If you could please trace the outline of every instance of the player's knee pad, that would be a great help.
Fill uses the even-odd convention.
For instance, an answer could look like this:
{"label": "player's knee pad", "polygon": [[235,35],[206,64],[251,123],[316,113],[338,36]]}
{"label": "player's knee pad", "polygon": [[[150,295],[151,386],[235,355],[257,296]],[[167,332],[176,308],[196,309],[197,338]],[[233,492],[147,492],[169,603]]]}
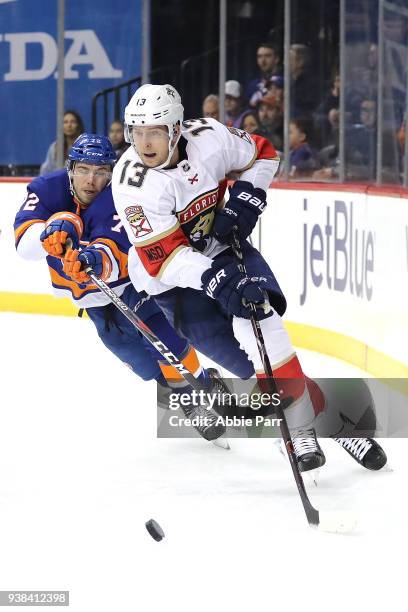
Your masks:
{"label": "player's knee pad", "polygon": [[[294,351],[288,335],[285,329],[281,317],[274,310],[272,314],[261,321],[261,328],[265,343],[265,347],[270,361],[272,365],[278,364],[288,358]],[[241,348],[245,351],[252,362],[256,371],[260,371],[263,369],[262,362],[250,320],[234,317],[233,322],[233,327],[235,336],[239,343]]]}

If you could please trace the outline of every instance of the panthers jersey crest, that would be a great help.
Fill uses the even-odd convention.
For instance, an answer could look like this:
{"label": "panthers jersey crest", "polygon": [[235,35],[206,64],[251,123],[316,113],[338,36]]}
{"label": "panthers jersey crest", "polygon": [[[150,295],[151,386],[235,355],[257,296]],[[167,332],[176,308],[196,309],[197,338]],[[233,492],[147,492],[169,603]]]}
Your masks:
{"label": "panthers jersey crest", "polygon": [[150,224],[148,219],[143,210],[142,206],[138,205],[134,206],[128,207],[125,210],[126,217],[132,230],[132,231],[136,238],[142,237],[152,232],[153,230]]}
{"label": "panthers jersey crest", "polygon": [[177,213],[178,218],[183,231],[189,240],[190,244],[196,249],[203,252],[211,239],[209,235],[212,228],[215,213],[215,209],[218,199],[218,187],[210,191],[201,195],[193,200],[184,210]]}

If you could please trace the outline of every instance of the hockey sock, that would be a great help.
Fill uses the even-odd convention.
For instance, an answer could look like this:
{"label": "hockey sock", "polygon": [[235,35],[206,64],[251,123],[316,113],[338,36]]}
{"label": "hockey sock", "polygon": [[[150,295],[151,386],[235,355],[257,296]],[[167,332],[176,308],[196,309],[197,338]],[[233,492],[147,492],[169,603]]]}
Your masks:
{"label": "hockey sock", "polygon": [[[207,375],[200,363],[195,349],[185,341],[185,348],[179,355],[184,366],[200,381],[205,382]],[[185,392],[189,390],[190,386],[177,369],[172,366],[165,361],[161,360],[159,364],[162,373],[165,378],[168,385],[175,389],[180,390],[180,392]]]}
{"label": "hockey sock", "polygon": [[[292,398],[292,402],[285,410],[285,415],[290,429],[297,429],[312,424],[317,414],[323,407],[321,402],[316,402],[316,412],[312,402],[302,369],[288,335],[283,325],[281,317],[274,311],[273,315],[260,322],[268,356],[270,361],[277,387],[282,399]],[[250,320],[234,317],[233,324],[235,336],[240,343],[242,349],[247,353],[253,364],[262,391],[267,390],[264,370]],[[316,389],[313,394],[317,397]]]}
{"label": "hockey sock", "polygon": [[[179,336],[172,326],[168,322],[163,313],[158,313],[146,319],[145,323],[170,350],[175,355],[181,360],[184,365],[194,376],[203,381],[203,386],[208,377],[204,369],[200,364],[197,354],[194,348],[189,344],[187,340]],[[161,375],[156,379],[159,384],[164,384],[183,392],[188,392],[190,387],[181,374],[163,358],[159,352],[155,351],[161,371]]]}

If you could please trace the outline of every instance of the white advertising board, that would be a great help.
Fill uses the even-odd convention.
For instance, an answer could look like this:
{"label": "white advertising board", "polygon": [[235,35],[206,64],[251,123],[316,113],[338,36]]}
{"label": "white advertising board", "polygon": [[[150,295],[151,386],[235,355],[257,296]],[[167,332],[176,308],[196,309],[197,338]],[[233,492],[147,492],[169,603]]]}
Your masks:
{"label": "white advertising board", "polygon": [[[370,350],[377,351],[408,367],[408,350],[406,344],[408,333],[408,200],[400,197],[367,194],[363,191],[322,190],[314,189],[273,188],[268,191],[268,206],[262,217],[261,231],[254,234],[254,243],[257,247],[260,239],[263,254],[274,272],[287,298],[288,308],[285,316],[290,330],[297,329],[296,341],[298,345],[340,356],[360,366],[369,366],[366,358]],[[4,292],[8,292],[7,309],[10,309],[10,294],[51,294],[46,262],[26,262],[15,254],[12,224],[16,211],[23,202],[26,184],[0,182],[0,256],[3,263],[0,269],[0,310],[4,308]],[[359,351],[361,356],[347,355],[347,350]],[[379,376],[380,361],[374,372]],[[353,346],[350,339],[356,340]]]}

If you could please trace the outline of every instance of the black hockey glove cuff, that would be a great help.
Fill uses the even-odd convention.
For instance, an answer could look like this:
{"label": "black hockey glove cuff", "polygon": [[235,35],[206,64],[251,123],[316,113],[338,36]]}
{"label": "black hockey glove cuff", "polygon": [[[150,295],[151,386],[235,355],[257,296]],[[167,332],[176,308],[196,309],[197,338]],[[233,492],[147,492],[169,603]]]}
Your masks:
{"label": "black hockey glove cuff", "polygon": [[235,225],[238,229],[239,237],[244,240],[251,234],[256,225],[259,216],[266,207],[266,193],[263,189],[254,187],[250,182],[244,181],[236,181],[232,188],[230,188],[230,196],[223,209],[216,213],[213,229],[214,236],[221,242],[226,243],[230,241],[232,230]]}
{"label": "black hockey glove cuff", "polygon": [[254,282],[240,271],[237,264],[228,257],[221,257],[213,261],[212,267],[204,272],[201,278],[202,282],[203,290],[210,298],[217,300],[227,313],[239,317],[249,319],[250,315],[249,302],[256,304],[261,304],[265,301],[263,291],[258,283]]}

